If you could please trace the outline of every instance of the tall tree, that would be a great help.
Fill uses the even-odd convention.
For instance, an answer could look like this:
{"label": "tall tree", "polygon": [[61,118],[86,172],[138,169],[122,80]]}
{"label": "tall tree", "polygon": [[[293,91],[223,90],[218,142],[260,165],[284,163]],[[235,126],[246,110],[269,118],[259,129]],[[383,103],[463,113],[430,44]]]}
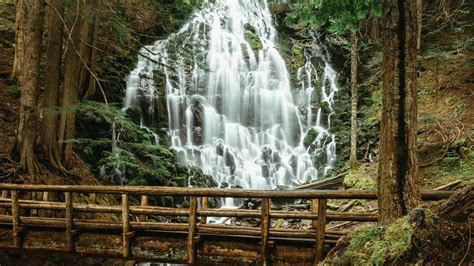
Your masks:
{"label": "tall tree", "polygon": [[85,0],[76,0],[71,3],[68,20],[68,27],[66,51],[64,66],[64,79],[62,88],[61,111],[58,134],[59,152],[62,163],[67,169],[69,167],[73,153],[73,145],[72,141],[75,136],[75,121],[76,109],[80,100],[87,92],[90,87],[94,87],[91,83],[91,66],[95,56],[93,49],[94,38],[96,35],[96,21],[92,8],[101,1]]}
{"label": "tall tree", "polygon": [[43,153],[55,168],[60,170],[60,160],[58,152],[57,136],[58,126],[58,116],[60,89],[62,63],[63,29],[64,25],[61,19],[64,15],[64,11],[63,0],[50,0],[47,16],[48,42],[47,40],[47,52],[46,56],[47,60],[45,75],[45,92],[43,105],[44,109],[42,125],[42,136],[41,141]]}
{"label": "tall tree", "polygon": [[357,166],[358,162],[357,157],[357,120],[358,92],[357,86],[358,60],[358,50],[357,46],[358,38],[356,32],[352,32],[351,37],[351,137],[350,160],[350,164],[353,169]]}
{"label": "tall tree", "polygon": [[383,0],[383,7],[383,89],[383,108],[381,126],[380,153],[378,175],[378,192],[379,218],[381,223],[386,223],[404,215],[411,209],[418,205],[420,201],[420,193],[417,180],[417,157],[416,146],[417,112],[416,67],[417,45],[417,26],[416,1],[392,0]]}
{"label": "tall tree", "polygon": [[417,19],[418,24],[417,27],[417,46],[418,52],[421,52],[421,43],[422,31],[422,27],[423,23],[422,22],[423,4],[423,0],[416,0]]}
{"label": "tall tree", "polygon": [[16,44],[21,46],[22,54],[20,78],[21,92],[20,120],[19,122],[17,147],[20,155],[20,161],[22,168],[32,175],[37,174],[39,170],[35,153],[35,148],[37,136],[38,104],[39,80],[39,73],[41,53],[41,48],[43,32],[44,12],[44,0],[29,0],[21,3],[19,12],[23,12],[21,24],[24,25],[24,29],[21,33],[22,43]]}
{"label": "tall tree", "polygon": [[363,1],[357,0],[338,0],[324,1],[302,0],[295,3],[294,10],[289,17],[289,21],[297,20],[302,22],[307,25],[319,27],[326,26],[331,31],[341,35],[351,33],[351,114],[351,134],[350,163],[352,168],[358,165],[357,154],[357,131],[358,93],[357,89],[358,85],[357,81],[358,73],[358,38],[357,33],[361,26],[361,22],[370,16],[372,20],[380,15],[381,8],[380,1],[376,0],[367,0]]}
{"label": "tall tree", "polygon": [[15,52],[13,66],[11,73],[10,78],[20,78],[20,69],[21,61],[23,57],[23,36],[25,17],[23,6],[24,0],[17,0],[16,3],[15,26]]}
{"label": "tall tree", "polygon": [[68,21],[68,37],[66,45],[66,50],[64,66],[64,79],[62,88],[61,111],[58,134],[59,151],[63,164],[66,168],[69,167],[73,152],[73,145],[71,142],[75,135],[75,117],[76,113],[75,109],[78,103],[78,90],[81,67],[81,60],[79,51],[81,26],[83,18],[81,12],[81,4],[82,0],[76,0],[71,6]]}

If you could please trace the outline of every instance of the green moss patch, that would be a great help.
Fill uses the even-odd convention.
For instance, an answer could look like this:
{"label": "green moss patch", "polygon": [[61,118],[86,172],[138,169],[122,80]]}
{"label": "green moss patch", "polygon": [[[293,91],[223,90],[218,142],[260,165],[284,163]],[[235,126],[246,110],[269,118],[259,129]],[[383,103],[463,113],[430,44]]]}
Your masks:
{"label": "green moss patch", "polygon": [[345,175],[343,182],[344,186],[347,188],[362,190],[372,190],[376,189],[376,181],[372,178],[376,176],[376,164],[365,164],[360,166],[356,169],[351,171]]}
{"label": "green moss patch", "polygon": [[344,264],[348,263],[352,265],[378,265],[388,261],[396,261],[403,256],[411,248],[411,239],[414,231],[408,220],[408,216],[407,216],[397,220],[388,226],[386,227],[373,227],[365,228],[357,232],[353,235],[345,252],[330,263],[340,264]]}

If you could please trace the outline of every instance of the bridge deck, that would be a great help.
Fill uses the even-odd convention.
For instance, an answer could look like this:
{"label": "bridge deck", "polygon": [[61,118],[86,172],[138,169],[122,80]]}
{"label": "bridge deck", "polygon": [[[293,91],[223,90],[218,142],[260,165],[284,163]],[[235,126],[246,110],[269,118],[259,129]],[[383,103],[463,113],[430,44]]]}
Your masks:
{"label": "bridge deck", "polygon": [[[377,199],[375,191],[330,191],[326,190],[296,191],[265,191],[154,187],[28,185],[1,184],[2,196],[0,200],[0,249],[16,249],[70,252],[152,261],[181,262],[193,263],[197,262],[258,263],[267,264],[271,262],[312,264],[323,259],[326,250],[337,241],[344,233],[326,230],[326,221],[347,221],[376,222],[378,217],[376,213],[347,213],[327,212],[327,199]],[[261,200],[261,207],[257,210],[231,209],[208,209],[208,200],[213,197],[252,198]],[[311,199],[311,209],[307,211],[271,210],[272,199]],[[189,198],[189,208],[168,208],[148,205],[149,197],[182,196]],[[252,218],[259,221],[259,227],[241,226],[218,224],[208,224],[206,217],[229,217]],[[313,221],[311,229],[281,229],[271,228],[271,219],[304,219]],[[96,202],[97,194],[120,196],[121,204],[113,206],[101,205]],[[437,200],[449,197],[452,192],[434,191],[422,192],[423,200]],[[44,193],[44,201],[22,199],[29,193]],[[164,217],[181,217],[182,222],[157,222]],[[63,201],[48,201],[48,193],[58,193]],[[89,203],[77,202],[78,194],[91,199]]]}

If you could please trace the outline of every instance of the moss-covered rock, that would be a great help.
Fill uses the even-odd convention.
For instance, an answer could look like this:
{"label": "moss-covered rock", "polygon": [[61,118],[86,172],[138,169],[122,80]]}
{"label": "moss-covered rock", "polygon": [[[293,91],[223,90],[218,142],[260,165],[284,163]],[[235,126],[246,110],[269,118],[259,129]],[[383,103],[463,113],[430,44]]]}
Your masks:
{"label": "moss-covered rock", "polygon": [[249,24],[246,24],[245,27],[245,31],[244,35],[252,50],[254,50],[254,52],[257,52],[263,48],[262,42],[256,33],[254,28]]}
{"label": "moss-covered rock", "polygon": [[316,139],[317,137],[317,133],[315,129],[313,128],[311,128],[306,134],[304,138],[303,143],[306,148],[310,146]]}

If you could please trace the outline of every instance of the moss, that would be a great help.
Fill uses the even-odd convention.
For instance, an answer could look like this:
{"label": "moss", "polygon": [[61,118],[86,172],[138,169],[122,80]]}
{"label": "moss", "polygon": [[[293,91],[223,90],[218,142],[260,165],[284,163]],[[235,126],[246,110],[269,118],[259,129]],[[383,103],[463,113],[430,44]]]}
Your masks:
{"label": "moss", "polygon": [[461,138],[457,140],[450,146],[450,150],[453,150],[457,152],[463,147],[465,147],[467,144],[467,142],[465,138]]}
{"label": "moss", "polygon": [[297,45],[293,45],[292,48],[293,60],[293,64],[296,69],[303,67],[305,62],[304,49]]}
{"label": "moss", "polygon": [[376,188],[376,182],[370,177],[369,177],[367,172],[359,170],[351,170],[344,178],[343,183],[346,188],[350,188],[362,190],[372,190]]}
{"label": "moss", "polygon": [[[424,185],[426,186],[435,187],[446,184],[453,181],[457,180],[461,180],[464,185],[473,183],[474,179],[472,173],[474,173],[474,154],[467,155],[465,159],[461,160],[457,159],[453,165],[449,166],[446,165],[447,162],[443,160],[429,167],[421,168],[420,171],[423,176]],[[469,159],[469,156],[471,156],[472,159]]]}
{"label": "moss", "polygon": [[255,29],[254,29],[248,24],[246,25],[245,34],[245,38],[249,44],[253,51],[254,50],[256,52],[262,49],[263,47],[262,43],[260,39],[256,33],[255,34]]}
{"label": "moss", "polygon": [[409,222],[408,216],[407,216],[397,220],[386,227],[371,227],[363,229],[355,233],[352,237],[346,251],[333,262],[336,264],[366,265],[377,265],[382,264],[385,262],[393,262],[404,256],[411,246],[411,239],[414,231]]}
{"label": "moss", "polygon": [[309,147],[316,139],[317,135],[317,133],[315,129],[311,128],[306,134],[304,138],[303,143],[305,147]]}

